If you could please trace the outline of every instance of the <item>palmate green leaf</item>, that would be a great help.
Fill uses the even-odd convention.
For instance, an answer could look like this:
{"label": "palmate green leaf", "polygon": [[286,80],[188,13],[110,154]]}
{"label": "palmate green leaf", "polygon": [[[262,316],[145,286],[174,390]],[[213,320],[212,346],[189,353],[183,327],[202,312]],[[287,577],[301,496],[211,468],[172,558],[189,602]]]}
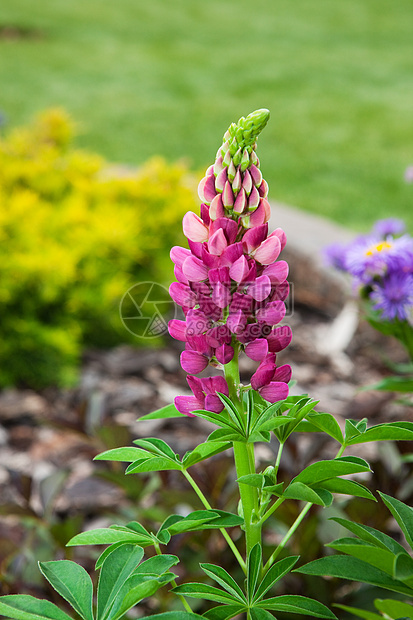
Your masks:
{"label": "palmate green leaf", "polygon": [[360,497],[371,500],[376,501],[376,499],[369,489],[360,483],[355,481],[339,478],[334,478],[329,480],[323,481],[320,485],[325,489],[333,493],[349,495],[356,497]]}
{"label": "palmate green leaf", "polygon": [[322,488],[313,488],[301,482],[292,481],[282,494],[282,497],[289,499],[301,500],[325,507],[331,505],[333,498],[332,494],[328,491]]}
{"label": "palmate green leaf", "polygon": [[368,620],[383,620],[382,616],[372,612],[340,604],[336,604],[335,606],[356,616],[363,619]]}
{"label": "palmate green leaf", "polygon": [[328,544],[327,546],[362,560],[372,565],[385,572],[389,575],[393,577],[393,568],[395,557],[393,553],[388,550],[377,547],[371,544],[356,538],[345,537]]}
{"label": "palmate green leaf", "polygon": [[181,517],[169,525],[167,529],[173,535],[189,531],[195,531],[203,529],[215,529],[239,526],[243,525],[244,521],[240,516],[227,512],[215,509],[209,510],[194,511],[185,517]]}
{"label": "palmate green leaf", "polygon": [[407,553],[401,545],[389,536],[375,529],[368,526],[359,524],[339,517],[333,517],[332,520],[338,523],[359,537],[363,540],[383,549],[387,549],[396,555],[400,553]]}
{"label": "palmate green leaf", "polygon": [[300,398],[289,410],[288,416],[293,417],[295,421],[292,421],[288,424],[278,429],[274,429],[275,434],[280,443],[284,443],[290,435],[297,427],[302,420],[312,411],[319,401],[314,401],[308,397]]}
{"label": "palmate green leaf", "polygon": [[372,385],[364,387],[365,390],[374,390],[387,391],[407,393],[413,392],[413,377],[406,377],[394,376],[392,377],[387,377],[376,383]]}
{"label": "palmate green leaf", "polygon": [[46,600],[36,598],[30,595],[6,595],[0,597],[0,615],[16,620],[72,620],[70,616],[61,610],[54,604]]}
{"label": "palmate green leaf", "polygon": [[405,553],[401,553],[394,558],[393,575],[395,578],[405,582],[412,587],[413,585],[413,560],[410,556]]}
{"label": "palmate green leaf", "polygon": [[67,560],[61,560],[59,561],[39,562],[39,567],[41,572],[54,588],[73,608],[84,620],[93,620],[92,602],[93,598],[93,586],[91,578],[85,569],[74,562]]}
{"label": "palmate green leaf", "polygon": [[357,457],[349,456],[347,457],[342,457],[331,460],[325,460],[319,461],[308,466],[293,479],[293,482],[299,482],[313,486],[324,481],[339,476],[364,472],[371,472],[369,465],[365,460]]}
{"label": "palmate green leaf", "polygon": [[237,482],[262,490],[265,484],[265,476],[262,472],[261,474],[249,474],[241,476],[237,478]]}
{"label": "palmate green leaf", "polygon": [[298,560],[300,556],[289,556],[273,564],[262,579],[253,597],[253,602],[257,602],[284,576],[289,572],[290,572]]}
{"label": "palmate green leaf", "polygon": [[376,608],[383,613],[388,615],[391,618],[395,620],[404,617],[410,619],[413,617],[413,606],[409,604],[404,602],[391,599],[376,599],[374,602]]}
{"label": "palmate green leaf", "polygon": [[221,401],[224,405],[229,415],[232,419],[237,428],[245,434],[246,428],[246,417],[238,409],[234,404],[229,397],[221,393],[217,392],[217,394]]}
{"label": "palmate green leaf", "polygon": [[154,578],[144,575],[134,575],[129,578],[122,587],[116,598],[108,616],[108,620],[117,620],[123,616],[133,607],[143,599],[154,595],[158,589],[175,578],[175,574],[168,573],[167,574]]}
{"label": "palmate green leaf", "polygon": [[348,445],[352,445],[374,441],[407,440],[413,440],[413,422],[390,422],[377,425],[369,428],[362,434],[354,437],[345,443]]}
{"label": "palmate green leaf", "polygon": [[218,414],[209,411],[203,410],[194,410],[193,414],[206,420],[217,425],[218,427],[236,430],[238,429],[238,425],[234,424],[230,418],[226,417],[222,413]]}
{"label": "palmate green leaf", "polygon": [[227,592],[212,586],[200,583],[185,583],[172,589],[173,593],[193,598],[205,600],[209,600],[220,603],[226,603],[239,605],[239,601],[238,598],[231,595]]}
{"label": "palmate green leaf", "polygon": [[254,430],[259,432],[268,431],[272,431],[286,425],[291,422],[295,422],[295,418],[290,416],[280,416],[276,417],[273,417],[263,422],[259,421],[258,422]]}
{"label": "palmate green leaf", "polygon": [[139,564],[135,570],[133,575],[139,574],[144,575],[155,576],[159,576],[167,572],[172,567],[179,563],[179,558],[174,555],[166,554],[164,555],[157,555],[147,559]]}
{"label": "palmate green leaf", "polygon": [[176,408],[174,404],[170,404],[155,411],[140,417],[136,420],[141,421],[159,419],[165,419],[183,417],[188,417],[184,414],[180,413]]}
{"label": "palmate green leaf", "polygon": [[281,401],[271,404],[260,411],[256,410],[254,417],[250,424],[249,433],[253,432],[263,424],[268,421],[275,418],[282,417],[282,405],[284,401]]}
{"label": "palmate green leaf", "polygon": [[154,455],[166,457],[174,461],[180,461],[179,457],[166,442],[161,439],[157,438],[146,438],[144,439],[138,439],[132,442],[141,447]]}
{"label": "palmate green leaf", "polygon": [[147,451],[139,448],[131,447],[121,447],[119,448],[111,449],[104,452],[94,457],[94,460],[106,460],[110,461],[133,462],[143,458],[147,458],[149,456]]}
{"label": "palmate green leaf", "polygon": [[228,605],[218,606],[211,609],[207,611],[203,614],[203,618],[207,618],[209,620],[228,620],[236,616],[241,613],[245,610],[245,605],[237,605]]}
{"label": "palmate green leaf", "polygon": [[131,531],[119,530],[109,527],[111,528],[99,528],[79,533],[70,540],[66,546],[89,545],[109,544],[118,543],[132,543],[135,545],[148,545],[148,538]]}
{"label": "palmate green leaf", "polygon": [[215,442],[233,442],[235,441],[246,442],[246,437],[240,430],[234,429],[226,429],[220,428],[212,432],[208,437],[207,441],[212,443]]}
{"label": "palmate green leaf", "polygon": [[206,616],[201,616],[197,614],[184,611],[172,611],[168,612],[164,612],[159,614],[155,614],[141,618],[140,620],[190,620],[201,620]]}
{"label": "palmate green leaf", "polygon": [[413,509],[399,500],[392,497],[381,492],[379,493],[383,501],[394,517],[402,531],[411,549],[413,550]]}
{"label": "palmate green leaf", "polygon": [[230,594],[239,600],[242,604],[247,603],[244,593],[240,587],[229,573],[225,570],[222,567],[207,563],[201,563],[200,566],[205,573],[212,579],[224,588]]}
{"label": "palmate green leaf", "polygon": [[181,463],[166,457],[161,457],[151,456],[151,457],[144,459],[139,460],[132,463],[128,466],[125,472],[127,474],[141,473],[145,473],[155,471],[164,471],[179,470],[181,471],[183,467]]}
{"label": "palmate green leaf", "polygon": [[352,421],[354,420],[347,419],[345,422],[345,431],[344,436],[346,445],[348,445],[348,442],[353,438],[360,437],[363,433],[365,429],[362,430],[357,428],[357,421]]}
{"label": "palmate green leaf", "polygon": [[336,615],[320,602],[300,595],[283,595],[260,601],[257,606],[275,611],[294,613],[299,613],[304,615],[311,616],[321,619],[333,620],[337,620]]}
{"label": "palmate green leaf", "polygon": [[119,591],[125,582],[131,575],[142,559],[143,555],[143,549],[135,545],[125,544],[116,548],[103,562],[99,578],[97,594],[97,620],[104,620],[109,617],[109,613]]}
{"label": "palmate green leaf", "polygon": [[392,578],[383,571],[370,565],[366,562],[354,557],[346,556],[330,556],[315,560],[293,571],[311,575],[337,577],[365,583],[411,596],[413,596],[413,589],[401,582]]}
{"label": "palmate green leaf", "polygon": [[326,433],[330,436],[337,440],[342,445],[344,440],[342,432],[338,423],[332,414],[323,412],[318,412],[312,411],[307,414],[306,418],[309,422],[315,426],[317,431],[321,431]]}
{"label": "palmate green leaf", "polygon": [[224,441],[222,442],[213,442],[216,444],[212,446],[211,443],[207,442],[202,443],[195,448],[191,451],[186,453],[183,458],[182,461],[185,469],[206,459],[222,452],[232,447],[232,443]]}
{"label": "palmate green leaf", "polygon": [[260,574],[262,570],[262,552],[261,545],[258,543],[253,546],[250,552],[247,563],[247,593],[248,601],[252,600],[254,596]]}
{"label": "palmate green leaf", "polygon": [[252,620],[274,620],[274,616],[268,611],[264,609],[257,608],[253,608],[250,612]]}

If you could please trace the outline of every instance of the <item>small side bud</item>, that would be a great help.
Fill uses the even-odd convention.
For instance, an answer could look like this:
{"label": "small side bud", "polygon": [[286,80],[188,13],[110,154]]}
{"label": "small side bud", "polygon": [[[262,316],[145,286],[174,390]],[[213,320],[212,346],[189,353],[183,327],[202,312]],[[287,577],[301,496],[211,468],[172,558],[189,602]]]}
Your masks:
{"label": "small side bud", "polygon": [[245,148],[242,155],[241,164],[241,171],[244,172],[248,167],[250,162],[249,161],[249,154],[246,148]]}

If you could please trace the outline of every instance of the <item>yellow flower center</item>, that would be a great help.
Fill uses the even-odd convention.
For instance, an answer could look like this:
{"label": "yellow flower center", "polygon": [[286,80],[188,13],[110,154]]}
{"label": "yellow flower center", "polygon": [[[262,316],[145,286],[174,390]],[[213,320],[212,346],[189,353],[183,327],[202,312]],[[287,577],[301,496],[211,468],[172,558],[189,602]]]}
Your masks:
{"label": "yellow flower center", "polygon": [[366,256],[371,256],[375,253],[379,253],[387,250],[391,248],[392,244],[386,241],[383,241],[379,243],[370,247],[366,252]]}

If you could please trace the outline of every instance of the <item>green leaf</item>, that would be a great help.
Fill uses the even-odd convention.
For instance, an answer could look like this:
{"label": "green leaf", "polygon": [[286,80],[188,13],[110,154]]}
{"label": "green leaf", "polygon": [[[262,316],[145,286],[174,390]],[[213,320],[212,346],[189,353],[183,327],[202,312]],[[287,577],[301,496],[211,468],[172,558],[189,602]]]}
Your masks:
{"label": "green leaf", "polygon": [[298,560],[300,556],[290,556],[279,561],[272,565],[263,578],[255,594],[253,601],[255,602],[261,599],[269,589],[291,570]]}
{"label": "green leaf", "polygon": [[405,553],[401,553],[394,558],[393,576],[397,579],[407,582],[409,586],[413,586],[413,560],[410,556]]}
{"label": "green leaf", "polygon": [[323,488],[333,493],[349,495],[356,497],[360,497],[372,500],[377,501],[374,496],[368,488],[358,482],[346,479],[336,478],[332,478],[334,479],[324,481],[320,484]]}
{"label": "green leaf", "polygon": [[342,432],[338,423],[332,414],[328,413],[311,411],[306,417],[309,422],[315,426],[317,431],[321,431],[324,432],[336,440],[341,444],[343,444],[344,440]]}
{"label": "green leaf", "polygon": [[262,423],[258,422],[256,426],[255,431],[273,431],[276,429],[286,425],[291,422],[295,421],[295,418],[290,416],[277,416],[279,417],[274,417]]}
{"label": "green leaf", "polygon": [[260,574],[262,569],[262,554],[261,545],[258,543],[253,546],[250,552],[248,559],[247,566],[247,596],[249,601],[251,601],[255,592]]}
{"label": "green leaf", "polygon": [[396,555],[399,553],[407,553],[402,546],[389,536],[373,528],[344,519],[333,516],[332,520],[340,524],[363,540],[383,549],[387,549]]}
{"label": "green leaf", "polygon": [[97,599],[97,620],[103,620],[108,617],[111,608],[120,589],[125,582],[131,575],[142,559],[143,555],[143,549],[135,545],[125,544],[116,548],[104,561],[101,570],[98,584]]}
{"label": "green leaf", "polygon": [[94,457],[94,460],[107,460],[111,461],[132,462],[136,461],[140,459],[148,457],[148,452],[139,448],[131,447],[121,447],[109,450],[108,450]]}
{"label": "green leaf", "polygon": [[203,618],[207,618],[209,620],[229,620],[233,618],[245,610],[245,606],[237,605],[224,605],[215,607],[207,611],[203,614]]}
{"label": "green leaf", "polygon": [[201,620],[206,616],[201,616],[197,614],[188,612],[180,611],[169,611],[171,612],[166,612],[158,614],[155,614],[141,618],[140,620],[190,620]]}
{"label": "green leaf", "polygon": [[157,457],[155,456],[150,458],[138,460],[128,466],[125,472],[126,474],[141,473],[149,472],[154,471],[159,471],[182,470],[182,464],[176,461],[166,457]]}
{"label": "green leaf", "polygon": [[19,620],[72,620],[71,617],[61,610],[55,605],[47,600],[39,599],[29,595],[6,595],[0,597],[0,614],[8,618]]}
{"label": "green leaf", "polygon": [[337,620],[336,615],[320,602],[303,596],[295,595],[284,595],[282,596],[274,597],[269,599],[265,599],[258,604],[259,607],[283,612],[296,613],[312,616],[322,619]]}
{"label": "green leaf", "polygon": [[251,616],[251,620],[274,620],[274,616],[267,611],[268,610],[257,608],[252,608],[250,611]]}
{"label": "green leaf", "polygon": [[358,617],[362,618],[366,620],[383,620],[383,617],[373,612],[371,612],[359,609],[352,607],[339,604],[336,604],[335,606],[346,611],[353,614]]}
{"label": "green leaf", "polygon": [[39,567],[41,572],[54,588],[73,608],[84,620],[93,620],[92,602],[93,596],[93,586],[91,578],[84,568],[74,562],[67,560],[61,560],[59,561],[39,562]]}
{"label": "green leaf", "polygon": [[203,524],[210,522],[215,519],[217,519],[219,515],[215,512],[211,510],[202,510],[198,511],[195,511],[189,514],[185,517],[181,517],[179,520],[173,523],[167,528],[171,535],[173,535],[189,531],[196,531],[202,528]]}
{"label": "green leaf", "polygon": [[159,576],[165,573],[173,566],[177,565],[179,562],[179,558],[176,556],[168,554],[163,555],[157,555],[147,559],[140,564],[134,571],[134,575],[138,574],[154,576]]}
{"label": "green leaf", "polygon": [[205,573],[212,579],[214,580],[232,595],[236,598],[242,603],[247,603],[244,593],[240,587],[228,572],[221,567],[207,563],[201,563],[200,566]]}
{"label": "green leaf", "polygon": [[208,442],[204,442],[191,451],[186,453],[182,460],[185,469],[206,459],[224,451],[232,447],[231,442],[215,442],[215,446]]}
{"label": "green leaf", "polygon": [[402,502],[379,491],[379,493],[383,501],[399,525],[411,549],[413,550],[413,541],[412,537],[413,533],[413,509]]}
{"label": "green leaf", "polygon": [[290,435],[296,428],[301,421],[311,412],[318,403],[318,401],[314,401],[307,397],[299,399],[289,410],[289,416],[295,418],[289,424],[279,429],[275,429],[274,432],[281,444],[284,443]]}
{"label": "green leaf", "polygon": [[112,528],[96,528],[98,529],[82,532],[75,536],[68,542],[66,546],[89,545],[109,544],[118,543],[132,543],[136,545],[146,543],[147,539],[131,531],[119,530]]}
{"label": "green leaf", "polygon": [[221,393],[217,392],[217,394],[221,401],[225,406],[228,413],[234,422],[237,428],[245,434],[246,426],[246,417],[238,409],[234,404],[229,397]]}
{"label": "green leaf", "polygon": [[257,411],[256,417],[250,426],[249,432],[251,433],[257,428],[269,420],[278,418],[278,417],[282,418],[282,414],[281,409],[284,401],[279,401],[268,406],[264,408],[261,412]]}
{"label": "green leaf", "polygon": [[229,442],[238,441],[245,442],[246,440],[245,434],[242,433],[242,431],[235,429],[226,429],[220,428],[212,432],[208,437],[207,442]]}
{"label": "green leaf", "polygon": [[175,574],[168,573],[155,579],[144,575],[132,575],[123,585],[121,589],[118,593],[108,617],[108,620],[117,620],[126,614],[127,611],[133,607],[143,599],[151,596],[156,593],[158,589],[175,578]]}
{"label": "green leaf", "polygon": [[383,549],[356,538],[350,538],[349,537],[339,539],[327,545],[329,547],[360,559],[385,572],[389,575],[393,577],[394,554],[387,549]]}
{"label": "green leaf", "polygon": [[265,478],[264,474],[249,474],[241,476],[237,479],[237,483],[245,484],[257,488],[261,490],[265,483]]}
{"label": "green leaf", "polygon": [[376,599],[374,602],[376,608],[383,613],[388,615],[393,619],[397,619],[403,617],[411,619],[413,616],[413,606],[407,603],[391,599]]}
{"label": "green leaf", "polygon": [[413,392],[413,378],[407,377],[394,376],[392,377],[388,377],[382,380],[375,384],[367,386],[363,389],[370,390],[391,391],[407,393],[409,392]]}
{"label": "green leaf", "polygon": [[413,596],[413,589],[399,581],[392,578],[384,572],[376,568],[357,558],[346,556],[330,556],[315,560],[293,571],[311,575],[337,577],[365,583],[409,595]]}
{"label": "green leaf", "polygon": [[102,552],[98,558],[95,564],[95,570],[98,570],[102,565],[107,556],[111,553],[117,548],[126,543],[122,542],[115,543],[111,545]]}
{"label": "green leaf", "polygon": [[188,417],[184,414],[180,413],[176,408],[174,404],[170,404],[153,412],[140,417],[136,420],[142,421],[158,419],[162,419],[184,417]]}
{"label": "green leaf", "polygon": [[172,592],[193,598],[213,601],[223,603],[239,604],[238,598],[233,596],[228,593],[213,586],[199,583],[186,583],[172,588]]}
{"label": "green leaf", "polygon": [[238,429],[238,425],[236,425],[232,422],[231,418],[226,418],[222,413],[218,414],[209,411],[201,410],[196,410],[192,412],[198,417],[200,417],[217,425],[218,427],[223,428],[234,429]]}
{"label": "green leaf", "polygon": [[135,444],[142,447],[154,455],[167,457],[173,461],[179,461],[179,457],[166,442],[161,439],[157,438],[146,438],[144,439],[139,439],[134,441]]}
{"label": "green leaf", "polygon": [[347,441],[347,445],[351,445],[373,441],[408,440],[413,440],[413,422],[391,422],[377,425],[369,428],[361,436],[357,436]]}
{"label": "green leaf", "polygon": [[333,497],[328,491],[324,491],[324,489],[314,489],[301,482],[292,481],[282,494],[282,498],[300,500],[323,506],[331,505]]}
{"label": "green leaf", "polygon": [[351,456],[352,457],[342,457],[331,460],[325,460],[319,461],[308,466],[293,479],[293,482],[300,482],[312,486],[329,479],[344,475],[365,472],[372,472],[367,462],[360,458]]}

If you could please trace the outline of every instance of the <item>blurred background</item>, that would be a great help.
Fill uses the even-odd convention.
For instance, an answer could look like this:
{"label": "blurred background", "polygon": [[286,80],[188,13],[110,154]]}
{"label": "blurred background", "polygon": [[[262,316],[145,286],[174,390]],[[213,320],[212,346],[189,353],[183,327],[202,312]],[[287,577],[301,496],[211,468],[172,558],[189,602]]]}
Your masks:
{"label": "blurred background", "polygon": [[[97,550],[66,550],[66,541],[83,528],[140,518],[149,527],[180,505],[190,506],[189,491],[170,477],[126,478],[118,464],[91,465],[91,458],[103,449],[128,444],[147,429],[136,425],[136,417],[168,402],[185,386],[185,374],[179,370],[179,351],[164,350],[165,341],[141,340],[126,330],[119,317],[119,303],[135,282],[155,282],[167,287],[173,276],[169,247],[184,243],[180,224],[185,211],[199,209],[196,185],[213,159],[228,124],[258,108],[268,107],[272,117],[259,140],[258,151],[271,202],[291,205],[359,232],[367,232],[376,219],[392,216],[403,218],[412,232],[413,152],[413,5],[411,0],[293,0],[174,0],[116,0],[0,0],[0,495],[0,561],[2,594],[20,591],[51,596],[37,570],[36,560],[70,556],[92,568]],[[400,408],[387,409],[388,395],[354,397],[355,385],[377,378],[370,366],[378,361],[382,346],[363,331],[352,351],[357,362],[349,374],[328,365],[325,359],[294,343],[288,352],[301,388],[320,392],[338,415],[382,420],[385,413],[399,420]],[[411,473],[398,447],[370,455],[378,473],[371,486],[407,499],[412,495]],[[221,507],[237,511],[228,460],[197,472],[200,484]],[[335,537],[324,515],[314,512],[295,549],[306,561],[323,553],[323,544]],[[218,539],[179,539],[190,573],[204,554],[209,561],[222,552]],[[182,424],[156,429],[182,453],[207,430],[200,425],[194,434]],[[385,511],[356,500],[349,507],[345,500],[337,508],[374,526],[386,519]],[[308,340],[308,325],[326,317],[322,299],[311,317],[295,305],[295,343]],[[357,600],[358,592],[318,580],[307,584],[309,593],[331,604],[337,593]],[[312,459],[324,446],[316,442],[305,451],[293,443],[285,474],[293,477],[298,460]],[[266,543],[270,549],[296,516],[292,506],[271,527]],[[290,589],[299,592],[303,585],[293,577]],[[344,299],[342,290],[335,307],[337,314]],[[127,344],[144,346],[136,355]]]}

